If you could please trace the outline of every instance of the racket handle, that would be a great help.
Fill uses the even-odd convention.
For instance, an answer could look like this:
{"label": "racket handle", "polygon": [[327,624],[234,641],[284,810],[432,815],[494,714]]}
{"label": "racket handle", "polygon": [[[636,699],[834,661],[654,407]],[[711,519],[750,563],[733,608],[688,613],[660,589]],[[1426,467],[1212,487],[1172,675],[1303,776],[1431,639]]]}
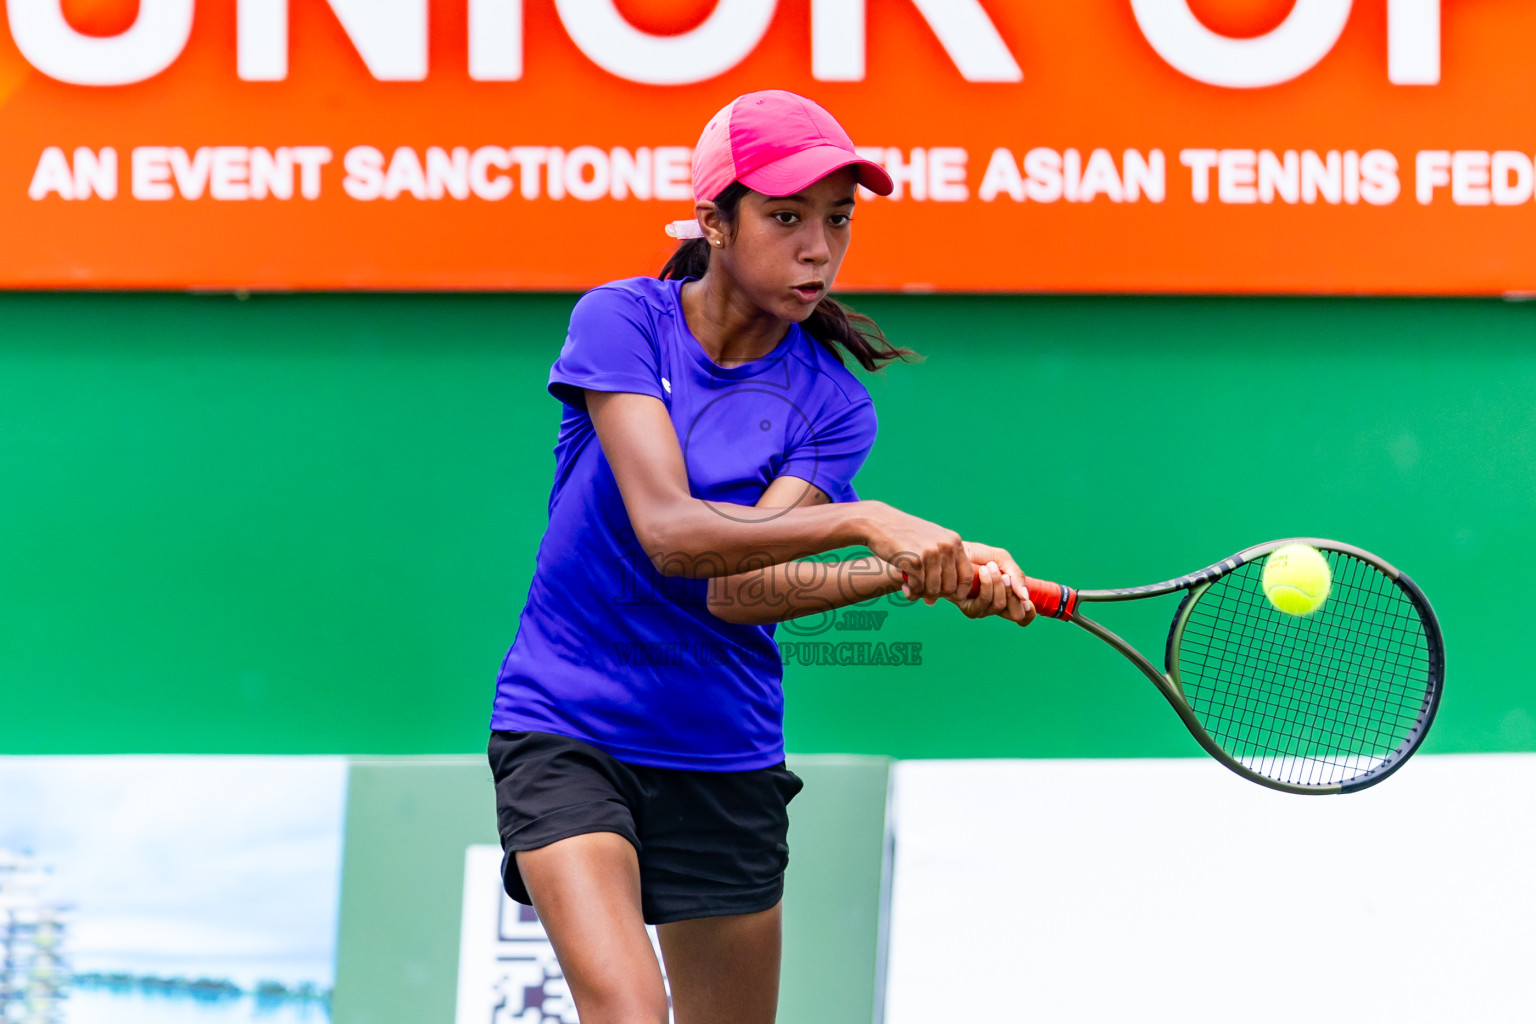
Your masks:
{"label": "racket handle", "polygon": [[1072,618],[1078,603],[1077,590],[1052,582],[1037,579],[1025,576],[1026,589],[1038,614],[1065,620]]}
{"label": "racket handle", "polygon": [[[1031,601],[1039,614],[1064,620],[1070,619],[1075,612],[1078,602],[1077,592],[1071,588],[1052,582],[1025,576],[1025,585]],[[981,583],[979,574],[974,574],[967,598],[974,598],[979,594]],[[907,582],[908,574],[902,570],[903,583]]]}

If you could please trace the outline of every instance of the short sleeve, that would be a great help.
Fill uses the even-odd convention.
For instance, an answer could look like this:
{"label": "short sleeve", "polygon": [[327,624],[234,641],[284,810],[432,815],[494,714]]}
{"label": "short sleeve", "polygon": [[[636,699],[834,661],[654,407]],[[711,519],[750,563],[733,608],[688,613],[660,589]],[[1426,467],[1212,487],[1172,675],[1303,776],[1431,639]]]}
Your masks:
{"label": "short sleeve", "polygon": [[584,294],[573,309],[566,340],[549,374],[548,393],[566,404],[579,409],[585,409],[584,389],[612,392],[629,392],[649,395],[665,401],[661,385],[660,357],[656,333],[644,300],[620,287],[603,286]]}
{"label": "short sleeve", "polygon": [[847,502],[860,500],[851,482],[864,463],[875,442],[878,423],[873,403],[867,396],[843,408],[841,413],[817,424],[811,437],[792,452],[779,471],[779,475],[791,475],[808,481],[826,493],[833,502]]}

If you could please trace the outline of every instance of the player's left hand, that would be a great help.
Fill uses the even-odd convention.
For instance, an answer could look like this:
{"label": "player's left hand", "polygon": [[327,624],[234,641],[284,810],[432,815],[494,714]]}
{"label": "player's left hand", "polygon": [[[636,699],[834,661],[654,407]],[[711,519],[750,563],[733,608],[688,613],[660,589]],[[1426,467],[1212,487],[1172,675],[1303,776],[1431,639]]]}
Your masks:
{"label": "player's left hand", "polygon": [[[955,592],[943,596],[957,605],[968,618],[980,618],[994,615],[1007,618],[1021,625],[1028,625],[1035,617],[1035,610],[1026,593],[1021,599],[1013,583],[1016,577],[1003,571],[995,559],[982,564],[972,563],[972,576],[981,580],[976,597],[969,596],[973,581],[971,577],[963,578]],[[902,591],[909,601],[918,599],[904,583]],[[938,598],[925,596],[923,600],[931,606],[937,602]]]}
{"label": "player's left hand", "polygon": [[974,575],[980,581],[977,596],[970,597],[971,580],[964,581],[956,594],[948,596],[968,618],[999,616],[1026,626],[1034,616],[1034,608],[1026,599],[1021,600],[1013,588],[1011,575],[1003,572],[995,560],[982,564],[973,564]]}
{"label": "player's left hand", "polygon": [[[1036,613],[1025,584],[1025,573],[1007,550],[976,542],[962,541],[972,565],[989,566],[989,573],[997,576],[983,615],[999,615],[1024,626],[1033,621]],[[988,581],[984,578],[982,590],[971,602],[980,602],[989,597]],[[961,585],[961,601],[969,589],[969,580]],[[957,601],[964,611],[966,606]]]}

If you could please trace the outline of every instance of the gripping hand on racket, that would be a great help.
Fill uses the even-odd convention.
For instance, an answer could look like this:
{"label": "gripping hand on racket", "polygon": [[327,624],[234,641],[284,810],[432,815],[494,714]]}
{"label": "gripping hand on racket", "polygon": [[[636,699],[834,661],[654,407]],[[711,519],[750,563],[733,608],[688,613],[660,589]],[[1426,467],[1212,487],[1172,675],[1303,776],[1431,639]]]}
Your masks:
{"label": "gripping hand on racket", "polygon": [[[1004,572],[994,559],[984,564],[972,563],[973,575],[968,583],[962,583],[955,592],[943,595],[959,607],[967,617],[978,618],[995,615],[1007,618],[1021,625],[1027,625],[1034,620],[1036,611],[1027,594],[1019,595],[1021,574]],[[904,582],[902,588],[903,596],[914,601],[921,595],[914,594],[909,584]],[[938,598],[923,596],[923,600],[931,606]]]}
{"label": "gripping hand on racket", "polygon": [[1026,627],[1034,619],[1036,611],[1028,593],[1024,571],[1006,550],[966,540],[964,546],[975,571],[975,578],[963,595],[954,601],[968,617],[976,618],[988,615],[999,615]]}
{"label": "gripping hand on racket", "polygon": [[996,615],[1026,626],[1035,619],[1036,611],[1026,588],[1024,572],[1006,550],[971,542],[962,542],[972,571],[967,579],[963,574],[954,590],[937,596],[919,591],[919,580],[912,580],[903,572],[902,594],[911,602],[921,598],[931,607],[941,596],[956,604],[968,618],[979,618]]}
{"label": "gripping hand on racket", "polygon": [[921,598],[931,606],[941,597],[953,601],[970,618],[999,615],[1026,626],[1036,614],[1027,592],[1023,570],[1006,550],[974,542],[963,541],[958,533],[880,502],[868,502],[874,513],[864,539],[873,554],[902,571],[902,593],[910,602]]}

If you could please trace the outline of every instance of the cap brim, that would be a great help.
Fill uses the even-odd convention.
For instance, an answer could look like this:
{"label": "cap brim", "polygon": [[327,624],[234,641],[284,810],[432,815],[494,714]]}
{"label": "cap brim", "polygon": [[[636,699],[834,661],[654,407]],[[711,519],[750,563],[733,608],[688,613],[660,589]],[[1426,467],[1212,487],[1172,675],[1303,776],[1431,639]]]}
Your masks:
{"label": "cap brim", "polygon": [[893,191],[894,185],[890,175],[877,163],[852,154],[840,147],[828,145],[803,150],[739,176],[741,183],[762,194],[773,196],[785,196],[797,193],[832,173],[847,167],[857,167],[859,184],[878,195],[887,196]]}

